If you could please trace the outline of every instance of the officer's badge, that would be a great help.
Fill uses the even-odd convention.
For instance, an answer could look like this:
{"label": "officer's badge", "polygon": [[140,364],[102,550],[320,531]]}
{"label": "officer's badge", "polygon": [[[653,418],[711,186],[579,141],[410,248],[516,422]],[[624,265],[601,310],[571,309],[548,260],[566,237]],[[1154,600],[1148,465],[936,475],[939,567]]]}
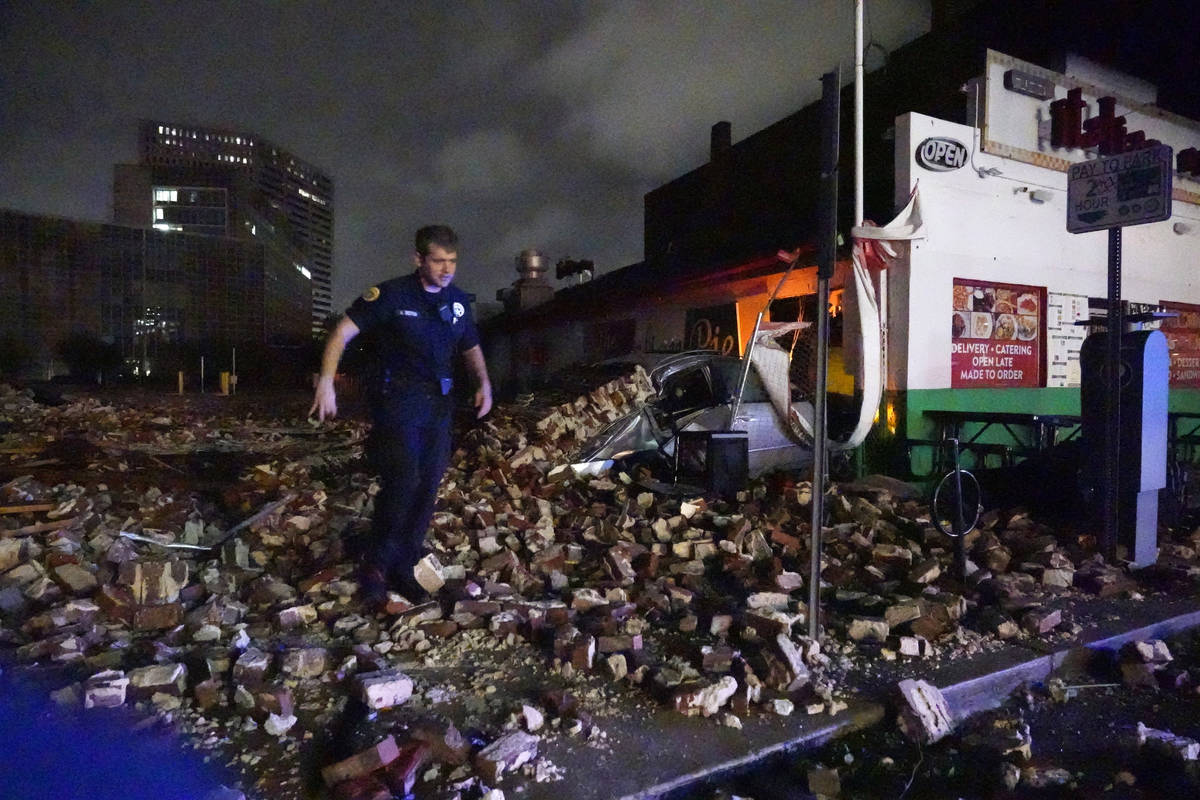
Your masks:
{"label": "officer's badge", "polygon": [[459,302],[455,302],[453,305],[453,310],[455,317],[462,317],[465,313],[465,309],[463,305]]}
{"label": "officer's badge", "polygon": [[377,300],[381,294],[380,289],[376,286],[372,286],[365,291],[362,296],[363,300],[370,302]]}

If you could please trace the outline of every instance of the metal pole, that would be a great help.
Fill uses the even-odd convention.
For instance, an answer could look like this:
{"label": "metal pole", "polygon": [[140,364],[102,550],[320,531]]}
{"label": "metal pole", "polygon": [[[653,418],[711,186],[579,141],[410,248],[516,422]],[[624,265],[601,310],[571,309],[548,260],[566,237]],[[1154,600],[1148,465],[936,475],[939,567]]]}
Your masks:
{"label": "metal pole", "polygon": [[[865,0],[855,0],[855,64],[854,129],[855,142],[854,209],[853,225],[862,225],[865,216],[863,191],[864,177],[864,20]],[[861,478],[865,473],[864,448],[860,446],[855,449],[855,475]]]}
{"label": "metal pole", "polygon": [[821,143],[821,173],[817,237],[818,246],[817,341],[817,355],[813,434],[814,453],[811,507],[812,511],[810,549],[811,555],[809,589],[808,630],[810,638],[818,639],[820,628],[820,570],[824,501],[827,471],[827,435],[826,404],[829,320],[829,281],[833,274],[836,258],[839,134],[840,116],[840,68],[822,76],[823,100]]}
{"label": "metal pole", "polygon": [[864,220],[864,199],[863,194],[864,172],[864,0],[856,0],[855,7],[855,156],[855,207],[853,225],[861,225]]}
{"label": "metal pole", "polygon": [[958,438],[951,438],[954,462],[955,502],[953,525],[953,529],[955,536],[954,544],[955,548],[954,554],[956,569],[962,582],[966,580],[965,526],[964,508],[960,459],[959,442]]}
{"label": "metal pole", "polygon": [[811,536],[811,553],[809,595],[809,637],[815,639],[819,636],[820,576],[821,546],[824,511],[824,496],[827,472],[826,402],[828,341],[828,320],[829,278],[819,276],[817,299],[818,306],[816,383],[814,405],[814,429]]}
{"label": "metal pole", "polygon": [[1108,280],[1107,349],[1105,367],[1107,382],[1105,397],[1106,426],[1105,445],[1104,493],[1102,551],[1106,560],[1115,561],[1118,533],[1119,495],[1121,342],[1124,328],[1121,301],[1121,264],[1122,230],[1119,226],[1108,229]]}

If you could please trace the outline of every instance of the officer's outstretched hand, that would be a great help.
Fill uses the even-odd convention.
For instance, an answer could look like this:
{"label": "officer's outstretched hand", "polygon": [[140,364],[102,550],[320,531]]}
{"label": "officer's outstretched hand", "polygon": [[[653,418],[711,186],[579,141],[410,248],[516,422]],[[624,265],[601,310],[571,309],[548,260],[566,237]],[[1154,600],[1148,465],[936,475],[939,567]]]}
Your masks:
{"label": "officer's outstretched hand", "polygon": [[337,416],[337,409],[336,396],[332,378],[321,377],[318,381],[315,392],[314,400],[309,412],[310,417],[316,412],[319,421],[324,421],[326,417],[333,418]]}
{"label": "officer's outstretched hand", "polygon": [[491,387],[489,383],[485,383],[477,389],[474,399],[474,404],[477,410],[477,418],[482,418],[492,409],[492,398]]}

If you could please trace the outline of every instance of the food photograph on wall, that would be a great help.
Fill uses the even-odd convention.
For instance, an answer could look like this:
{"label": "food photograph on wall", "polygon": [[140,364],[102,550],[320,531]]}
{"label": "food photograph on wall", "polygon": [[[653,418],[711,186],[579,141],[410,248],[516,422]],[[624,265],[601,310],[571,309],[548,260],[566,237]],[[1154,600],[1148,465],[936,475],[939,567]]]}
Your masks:
{"label": "food photograph on wall", "polygon": [[1170,312],[1174,312],[1177,316],[1165,319],[1161,322],[1161,329],[1167,338],[1170,357],[1170,386],[1178,388],[1200,388],[1200,305],[1182,303],[1163,300],[1160,304],[1161,309]]}
{"label": "food photograph on wall", "polygon": [[1038,387],[1042,385],[1042,345],[1044,326],[1045,288],[956,278],[953,282],[952,338],[951,358],[952,388]]}

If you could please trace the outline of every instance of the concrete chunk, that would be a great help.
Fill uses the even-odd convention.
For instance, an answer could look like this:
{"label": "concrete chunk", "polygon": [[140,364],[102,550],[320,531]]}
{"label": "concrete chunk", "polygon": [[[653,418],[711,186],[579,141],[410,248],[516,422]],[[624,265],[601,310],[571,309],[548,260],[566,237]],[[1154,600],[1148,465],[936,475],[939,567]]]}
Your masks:
{"label": "concrete chunk", "polygon": [[717,713],[733,696],[737,689],[737,680],[727,674],[715,683],[704,687],[685,690],[675,695],[674,704],[676,710],[690,716],[700,715],[707,717]]}
{"label": "concrete chunk", "polygon": [[429,554],[420,560],[413,570],[414,577],[424,590],[433,594],[440,590],[446,583],[445,570],[434,554]]}
{"label": "concrete chunk", "polygon": [[779,592],[756,592],[748,596],[746,600],[746,604],[748,608],[756,610],[770,609],[783,611],[788,608],[790,600],[790,594]]}
{"label": "concrete chunk", "polygon": [[313,678],[320,677],[328,667],[329,659],[327,650],[323,648],[312,647],[308,648],[296,648],[285,651],[281,661],[281,669],[284,673],[292,675],[297,678]]}
{"label": "concrete chunk", "polygon": [[384,670],[357,675],[356,680],[362,701],[371,709],[382,709],[402,705],[411,697],[413,689],[413,680],[399,670]]}
{"label": "concrete chunk", "polygon": [[125,701],[129,680],[122,671],[114,670],[99,672],[87,679],[84,684],[84,708],[113,708],[123,705]]}
{"label": "concrete chunk", "polygon": [[311,625],[319,619],[315,606],[311,604],[305,604],[284,609],[279,612],[277,617],[280,627],[284,629],[291,629]]}
{"label": "concrete chunk", "polygon": [[1149,728],[1139,721],[1137,728],[1138,742],[1140,746],[1159,753],[1169,758],[1181,761],[1196,761],[1200,756],[1200,742],[1190,738],[1176,735],[1170,732]]}
{"label": "concrete chunk", "polygon": [[890,627],[884,619],[874,618],[856,618],[851,621],[847,635],[854,641],[862,641],[885,642],[890,633]]}
{"label": "concrete chunk", "polygon": [[906,679],[900,682],[898,688],[905,704],[901,709],[899,716],[900,729],[911,739],[926,744],[937,742],[952,731],[954,726],[946,700],[938,688],[923,680]]}
{"label": "concrete chunk", "polygon": [[916,657],[925,657],[930,655],[931,650],[929,642],[921,636],[901,636],[899,642],[899,648],[901,655]]}
{"label": "concrete chunk", "polygon": [[24,562],[29,556],[29,547],[27,539],[0,539],[0,574]]}
{"label": "concrete chunk", "polygon": [[493,785],[499,781],[506,773],[517,769],[537,756],[539,737],[522,731],[515,731],[498,739],[475,755],[474,764],[484,782]]}
{"label": "concrete chunk", "polygon": [[56,581],[73,595],[80,596],[91,594],[97,589],[98,582],[95,576],[85,568],[77,564],[71,563],[65,563],[53,568],[53,576]]}
{"label": "concrete chunk", "polygon": [[185,665],[180,663],[167,663],[169,664],[154,665],[131,670],[128,674],[129,688],[135,699],[146,699],[157,693],[162,693],[177,697],[182,695],[186,685],[187,669]]}

